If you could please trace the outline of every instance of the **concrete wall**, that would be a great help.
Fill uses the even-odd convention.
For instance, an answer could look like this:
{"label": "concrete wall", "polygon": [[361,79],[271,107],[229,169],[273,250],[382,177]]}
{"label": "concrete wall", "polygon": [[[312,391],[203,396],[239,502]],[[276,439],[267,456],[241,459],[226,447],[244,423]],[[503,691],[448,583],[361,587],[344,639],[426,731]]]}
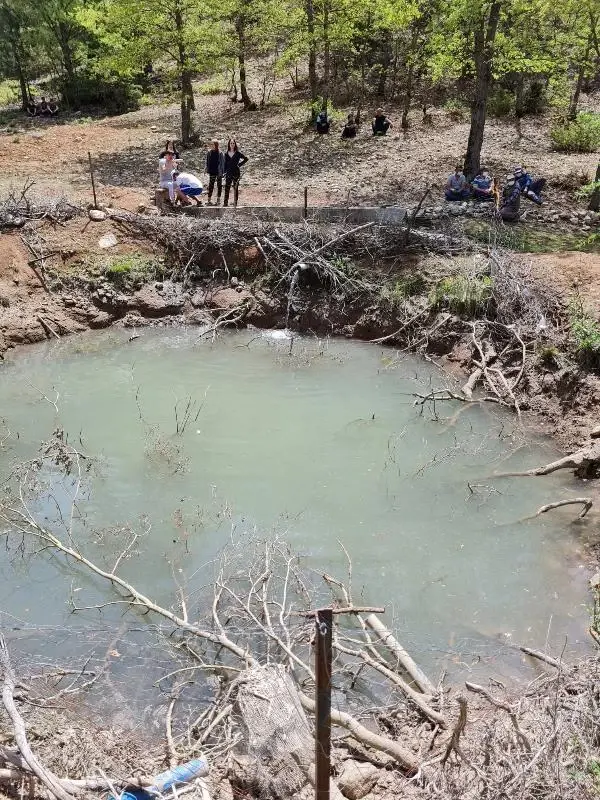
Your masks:
{"label": "concrete wall", "polygon": [[[308,207],[307,212],[307,220],[314,223],[345,223],[351,225],[358,225],[374,222],[380,224],[398,224],[403,222],[407,214],[406,209],[397,206],[381,207],[354,207],[346,208],[326,206],[322,207]],[[221,206],[206,206],[196,207],[192,206],[181,209],[182,213],[206,219],[212,219],[225,217],[230,218],[237,216],[251,217],[264,221],[276,221],[295,223],[302,222],[304,218],[304,209],[300,207],[273,207],[261,206],[247,207],[243,206],[236,209],[232,207],[225,208]]]}

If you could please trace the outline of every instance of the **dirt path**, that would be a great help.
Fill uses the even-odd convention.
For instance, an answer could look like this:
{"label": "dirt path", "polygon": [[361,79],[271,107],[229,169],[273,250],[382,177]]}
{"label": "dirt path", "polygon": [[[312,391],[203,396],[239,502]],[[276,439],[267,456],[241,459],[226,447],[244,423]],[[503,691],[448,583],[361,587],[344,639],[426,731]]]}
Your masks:
{"label": "dirt path", "polygon": [[[414,202],[425,186],[434,185],[434,195],[441,198],[441,188],[454,163],[461,160],[468,133],[467,122],[452,122],[444,112],[435,112],[433,126],[422,126],[418,114],[406,136],[397,128],[385,139],[373,139],[365,125],[357,140],[343,141],[339,138],[340,122],[336,123],[330,136],[320,137],[302,130],[302,108],[298,103],[265,111],[245,113],[223,96],[199,96],[195,121],[203,141],[235,135],[250,159],[242,183],[241,204],[300,205],[304,187],[308,185],[311,204]],[[94,156],[103,199],[128,210],[147,200],[155,181],[156,157],[165,140],[177,134],[179,118],[178,106],[152,106],[118,117],[87,121],[23,121],[20,130],[0,132],[0,141],[9,148],[13,165],[0,179],[0,191],[13,182],[20,186],[26,175],[36,180],[38,189],[90,198],[87,152]],[[511,121],[489,120],[482,158],[497,175],[502,176],[517,162],[550,179],[549,204],[560,202],[563,193],[555,184],[574,180],[574,176],[594,173],[597,161],[596,155],[569,155],[551,152],[546,120],[525,120],[520,137]],[[202,174],[204,148],[185,153],[186,168]],[[390,118],[399,120],[399,109],[389,108]]]}

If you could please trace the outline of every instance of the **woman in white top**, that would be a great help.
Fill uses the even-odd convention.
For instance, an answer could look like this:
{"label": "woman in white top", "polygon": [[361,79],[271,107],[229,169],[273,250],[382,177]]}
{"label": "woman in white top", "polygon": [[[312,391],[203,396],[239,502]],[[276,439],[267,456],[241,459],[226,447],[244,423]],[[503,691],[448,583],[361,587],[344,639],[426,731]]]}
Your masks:
{"label": "woman in white top", "polygon": [[177,153],[171,149],[166,149],[161,155],[158,162],[159,182],[160,188],[169,188],[172,180],[172,174],[173,170],[177,169],[179,159],[177,157]]}

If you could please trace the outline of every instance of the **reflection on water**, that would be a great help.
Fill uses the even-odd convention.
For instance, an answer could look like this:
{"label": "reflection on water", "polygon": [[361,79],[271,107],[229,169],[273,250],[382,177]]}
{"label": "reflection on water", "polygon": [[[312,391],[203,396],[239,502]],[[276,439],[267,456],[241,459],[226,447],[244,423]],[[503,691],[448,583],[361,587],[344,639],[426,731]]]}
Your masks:
{"label": "reflection on water", "polygon": [[[117,553],[128,526],[145,532],[136,554],[123,564],[123,573],[160,602],[173,603],[173,576],[193,593],[211,580],[211,562],[232,534],[254,529],[281,532],[316,570],[344,575],[347,567],[340,541],[352,556],[355,598],[386,606],[388,624],[396,627],[405,645],[436,676],[444,669],[456,676],[473,671],[506,675],[522,669],[507,645],[514,641],[560,652],[567,636],[569,647],[583,646],[587,617],[586,576],[571,520],[572,508],[531,519],[539,505],[568,495],[576,488],[561,474],[542,479],[494,479],[493,472],[527,468],[556,456],[549,443],[515,435],[515,420],[492,409],[438,404],[435,418],[414,408],[411,393],[442,384],[440,372],[414,358],[395,359],[391,351],[352,342],[269,338],[252,332],[223,336],[215,342],[199,341],[194,330],[147,330],[133,342],[124,330],[91,334],[19,352],[0,370],[0,409],[10,436],[0,450],[2,473],[16,460],[28,458],[59,423],[80,450],[97,457],[78,498],[76,525],[92,552]],[[67,600],[89,606],[109,597],[106,588],[48,558],[28,563],[5,561],[0,567],[0,607],[25,624],[89,628],[116,611],[91,611],[73,618]],[[72,483],[53,487],[59,506],[67,507]],[[57,518],[50,504],[40,510],[50,518]]]}

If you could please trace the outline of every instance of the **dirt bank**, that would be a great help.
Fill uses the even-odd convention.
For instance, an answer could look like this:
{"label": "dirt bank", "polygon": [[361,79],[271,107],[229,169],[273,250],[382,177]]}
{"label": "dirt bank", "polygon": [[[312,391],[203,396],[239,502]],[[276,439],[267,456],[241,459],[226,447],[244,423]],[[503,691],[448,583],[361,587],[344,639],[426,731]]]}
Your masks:
{"label": "dirt bank", "polygon": [[[117,324],[135,328],[151,324],[188,324],[223,327],[230,324],[282,327],[287,324],[298,331],[374,340],[381,346],[421,353],[440,364],[440,389],[459,390],[477,361],[472,324],[488,312],[482,307],[471,315],[441,298],[433,303],[432,296],[448,277],[480,272],[487,257],[483,251],[459,256],[427,254],[424,247],[446,247],[435,240],[414,243],[407,248],[398,244],[399,234],[366,231],[364,241],[341,238],[337,251],[333,246],[325,264],[339,264],[341,281],[352,281],[351,253],[356,252],[360,277],[357,290],[301,273],[290,297],[290,275],[275,275],[271,258],[259,236],[272,244],[271,234],[253,220],[237,227],[178,220],[175,240],[156,234],[162,224],[155,218],[135,215],[93,223],[83,214],[59,223],[34,220],[0,237],[0,353],[12,347],[84,330]],[[527,290],[544,299],[546,318],[526,343],[526,366],[516,394],[516,404],[501,396],[500,402],[517,408],[524,422],[543,426],[568,452],[581,446],[597,422],[597,404],[600,397],[600,378],[579,366],[570,353],[565,308],[578,286],[593,301],[600,260],[596,254],[564,253],[556,255],[515,256]],[[324,241],[341,236],[339,229],[323,227],[314,233]],[[187,245],[182,237],[193,229],[210,238]],[[517,360],[505,364],[509,372],[519,370]],[[181,241],[182,250],[177,253],[172,241]],[[525,320],[512,320],[520,330]],[[529,301],[521,313],[528,315]],[[503,335],[510,338],[510,324]],[[389,246],[382,240],[391,235]],[[487,393],[483,384],[478,395]]]}

